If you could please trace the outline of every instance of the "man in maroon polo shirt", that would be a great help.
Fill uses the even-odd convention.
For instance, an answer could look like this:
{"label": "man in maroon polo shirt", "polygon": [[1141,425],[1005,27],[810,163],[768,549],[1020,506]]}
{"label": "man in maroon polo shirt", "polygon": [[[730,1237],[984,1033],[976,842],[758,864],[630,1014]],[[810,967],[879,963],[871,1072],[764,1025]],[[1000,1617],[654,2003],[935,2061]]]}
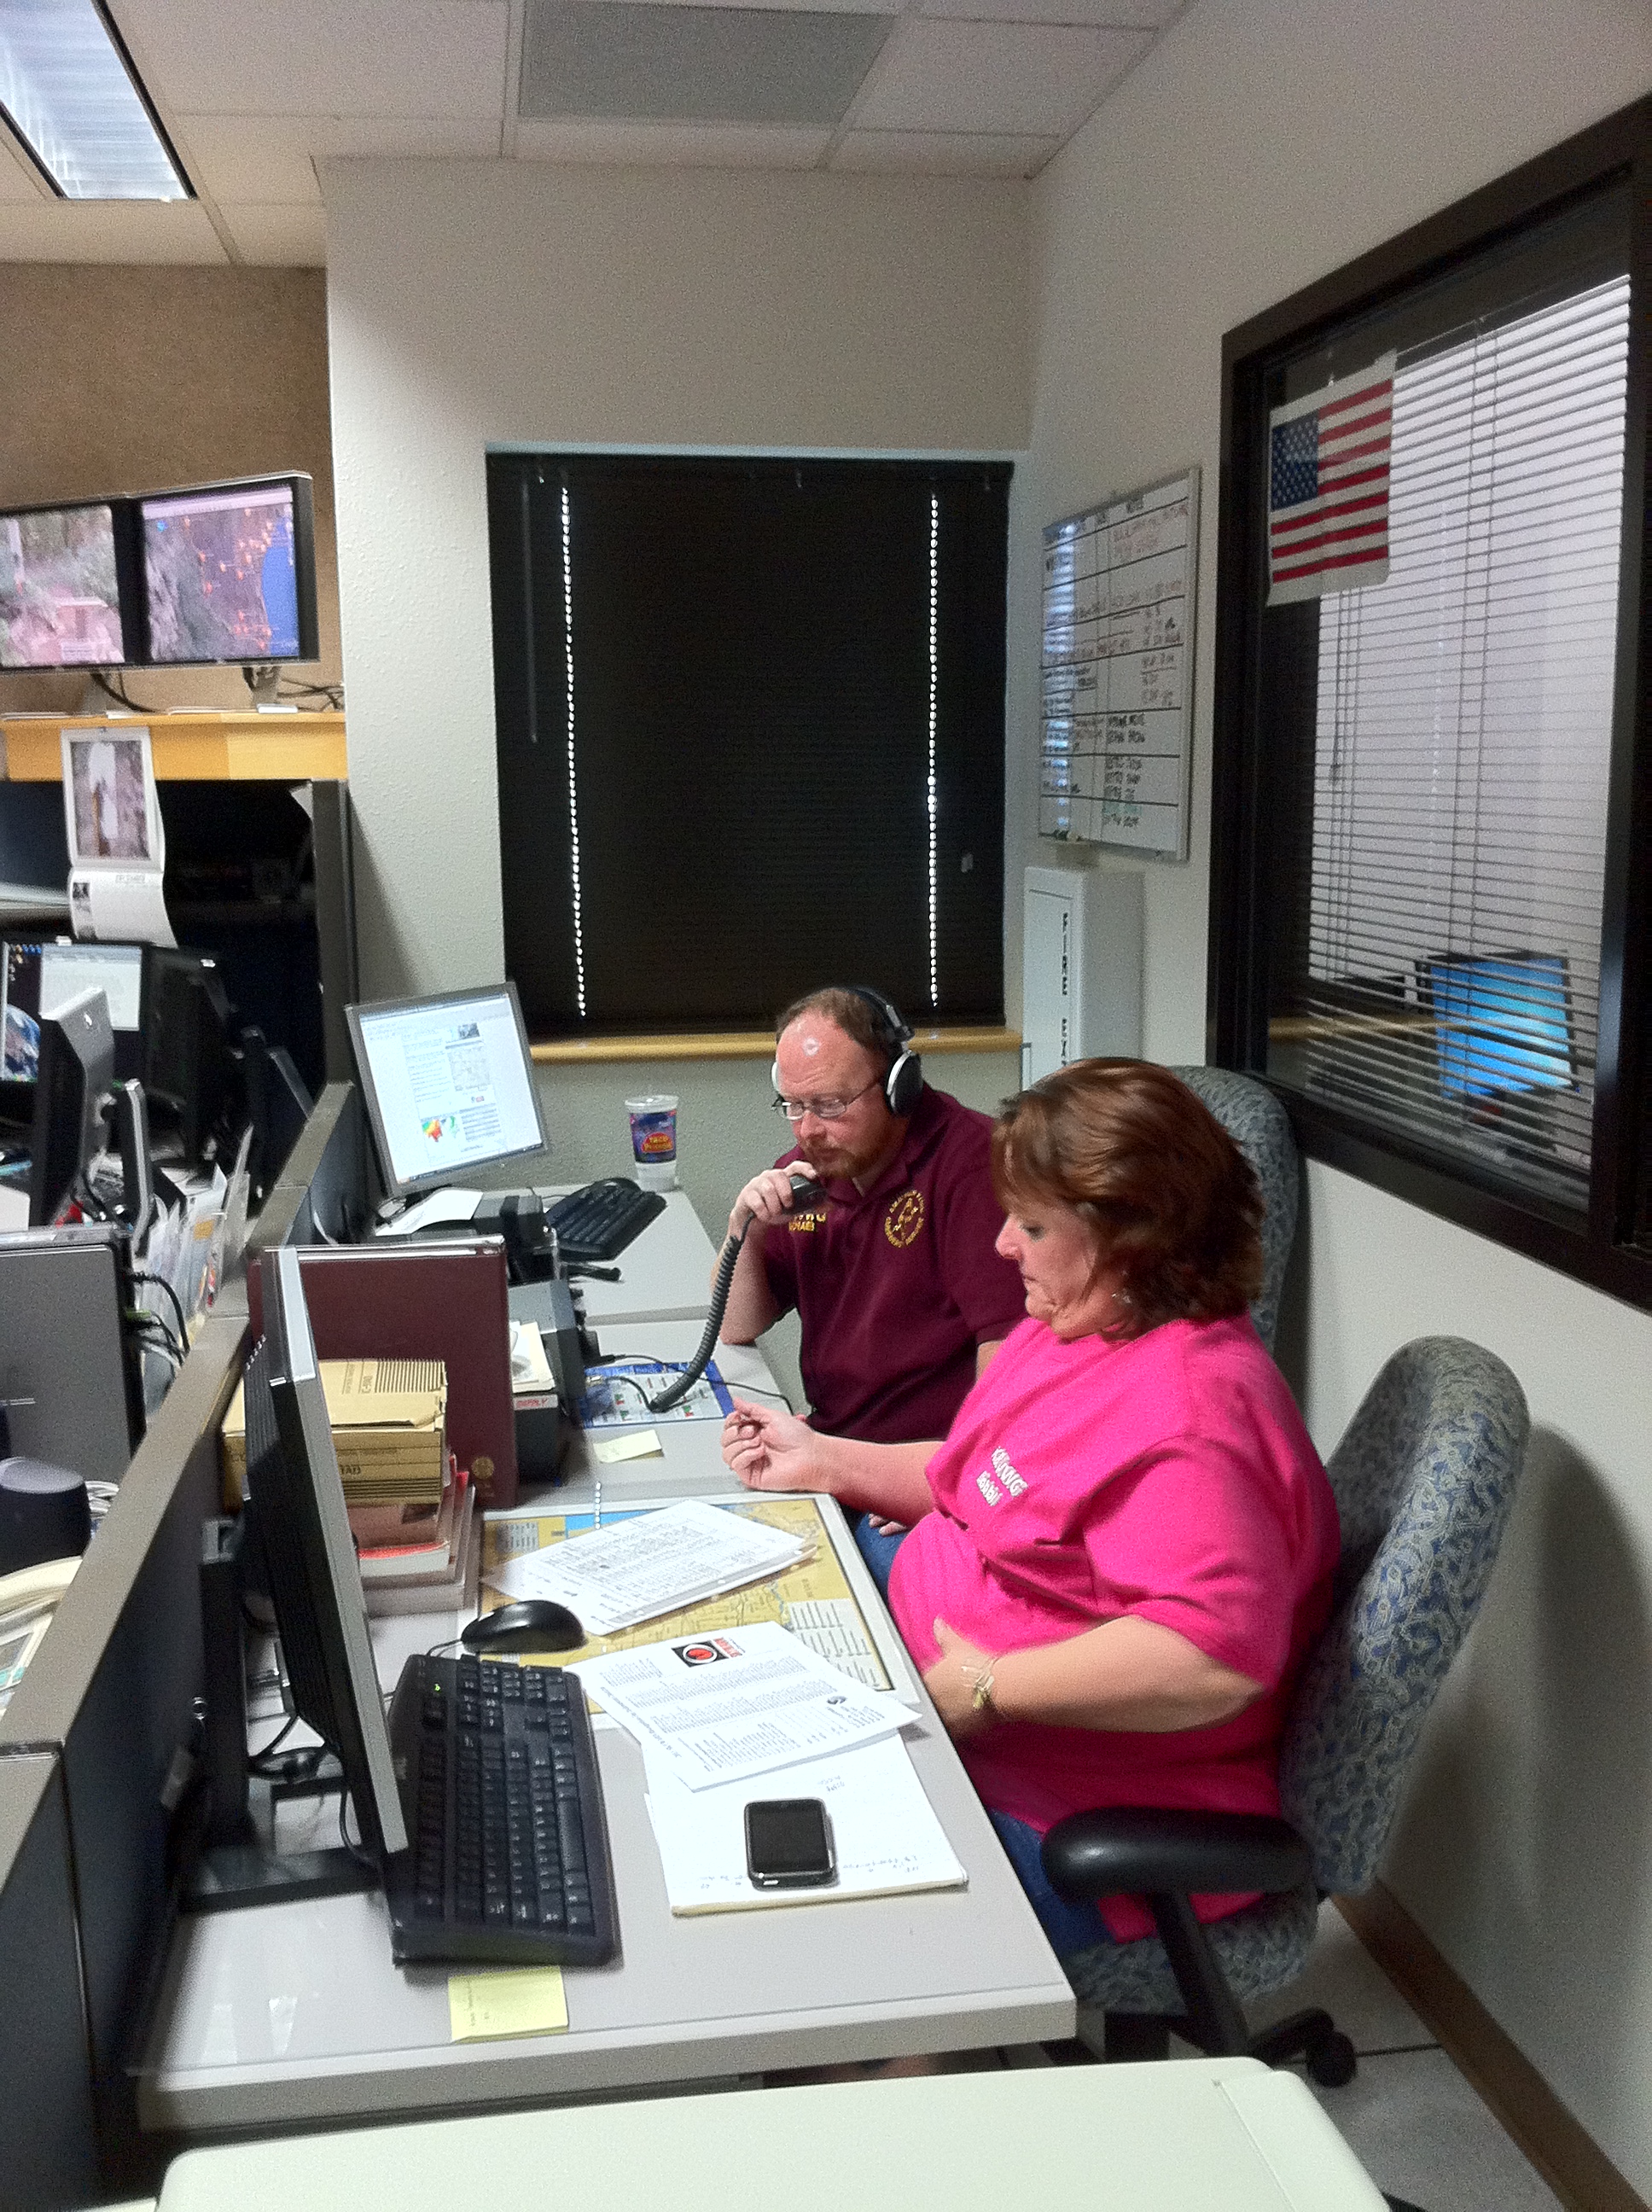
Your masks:
{"label": "man in maroon polo shirt", "polygon": [[[779,1022],[774,1081],[798,1138],[795,1147],[742,1188],[730,1217],[731,1235],[750,1221],[720,1331],[724,1342],[749,1343],[794,1306],[802,1322],[801,1370],[817,1429],[882,1443],[940,1439],[992,1351],[1025,1312],[1020,1273],[993,1249],[1004,1218],[990,1182],[990,1119],[924,1084],[905,1024],[889,1002],[872,991],[835,988],[816,992],[788,1008]],[[798,1163],[814,1171],[823,1185],[821,1206],[791,1205],[790,1167]]]}

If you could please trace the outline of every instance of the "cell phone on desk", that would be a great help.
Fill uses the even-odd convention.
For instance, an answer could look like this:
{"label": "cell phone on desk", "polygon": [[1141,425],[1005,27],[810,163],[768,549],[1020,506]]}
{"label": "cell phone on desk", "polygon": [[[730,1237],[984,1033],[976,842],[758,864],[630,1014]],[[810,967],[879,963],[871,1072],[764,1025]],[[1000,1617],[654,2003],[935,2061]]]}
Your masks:
{"label": "cell phone on desk", "polygon": [[816,1797],[750,1802],[744,1809],[748,1873],[753,1884],[761,1888],[794,1888],[832,1886],[838,1878],[829,1821],[823,1802]]}

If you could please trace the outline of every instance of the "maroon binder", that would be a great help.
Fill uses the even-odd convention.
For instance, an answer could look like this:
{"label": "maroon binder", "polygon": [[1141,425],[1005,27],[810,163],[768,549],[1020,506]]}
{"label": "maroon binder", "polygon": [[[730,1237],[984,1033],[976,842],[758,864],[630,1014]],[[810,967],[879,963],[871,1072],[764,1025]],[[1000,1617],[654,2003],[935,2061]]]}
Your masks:
{"label": "maroon binder", "polygon": [[[441,1359],[447,1372],[447,1447],[476,1482],[479,1503],[486,1509],[507,1508],[516,1502],[519,1482],[511,1376],[507,1277],[501,1238],[452,1237],[358,1246],[306,1246],[299,1254],[301,1275],[319,1358],[417,1358]],[[246,1276],[253,1340],[263,1330],[260,1272],[252,1267]]]}

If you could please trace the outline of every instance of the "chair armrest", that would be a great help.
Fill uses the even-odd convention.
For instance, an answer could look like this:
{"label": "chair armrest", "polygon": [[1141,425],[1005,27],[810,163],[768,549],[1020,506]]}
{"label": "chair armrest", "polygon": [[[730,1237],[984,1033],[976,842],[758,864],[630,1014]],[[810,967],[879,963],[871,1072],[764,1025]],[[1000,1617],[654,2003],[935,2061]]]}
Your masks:
{"label": "chair armrest", "polygon": [[1277,1893],[1297,1888],[1312,1877],[1313,1860],[1307,1846],[1284,1820],[1262,1815],[1121,1807],[1077,1814],[1055,1825],[1045,1837],[1041,1855],[1045,1874],[1058,1893],[1072,1902],[1091,1901],[1108,1894],[1199,1893],[1254,1891]]}

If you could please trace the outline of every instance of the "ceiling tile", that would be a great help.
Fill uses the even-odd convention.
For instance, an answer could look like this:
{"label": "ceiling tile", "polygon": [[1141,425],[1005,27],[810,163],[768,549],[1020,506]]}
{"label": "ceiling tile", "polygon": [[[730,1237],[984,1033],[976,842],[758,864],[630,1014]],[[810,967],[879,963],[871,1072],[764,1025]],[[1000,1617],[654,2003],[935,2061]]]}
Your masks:
{"label": "ceiling tile", "polygon": [[37,200],[31,207],[12,203],[0,204],[0,261],[45,261],[81,264],[224,264],[228,258],[203,209],[197,203],[69,203]]}
{"label": "ceiling tile", "polygon": [[1090,115],[1108,89],[1151,42],[1149,32],[1115,30],[1049,25],[902,19],[851,118],[853,128],[1066,137]]}
{"label": "ceiling tile", "polygon": [[522,118],[597,118],[618,120],[715,121],[800,127],[835,125],[847,109],[891,27],[889,15],[659,5],[602,0],[527,0],[519,111]]}
{"label": "ceiling tile", "polygon": [[282,267],[324,266],[325,262],[325,211],[321,206],[237,204],[219,209],[245,264]]}
{"label": "ceiling tile", "polygon": [[829,167],[847,170],[963,176],[1029,177],[1036,173],[1064,142],[1058,137],[851,131],[834,149]]}
{"label": "ceiling tile", "polygon": [[179,113],[243,112],[497,118],[502,116],[508,16],[507,0],[121,0],[120,15],[163,106]]}
{"label": "ceiling tile", "polygon": [[324,116],[274,117],[261,115],[179,116],[177,129],[191,173],[221,205],[244,202],[264,206],[321,204],[313,161],[337,157],[490,157],[499,152],[500,126],[496,120]]}
{"label": "ceiling tile", "polygon": [[1050,23],[1097,27],[1161,29],[1183,11],[1189,0],[921,0],[916,12],[926,16],[968,20]]}
{"label": "ceiling tile", "polygon": [[812,167],[825,154],[832,135],[825,129],[799,130],[732,125],[695,125],[525,119],[519,125],[516,143],[517,158],[579,162],[799,169]]}

